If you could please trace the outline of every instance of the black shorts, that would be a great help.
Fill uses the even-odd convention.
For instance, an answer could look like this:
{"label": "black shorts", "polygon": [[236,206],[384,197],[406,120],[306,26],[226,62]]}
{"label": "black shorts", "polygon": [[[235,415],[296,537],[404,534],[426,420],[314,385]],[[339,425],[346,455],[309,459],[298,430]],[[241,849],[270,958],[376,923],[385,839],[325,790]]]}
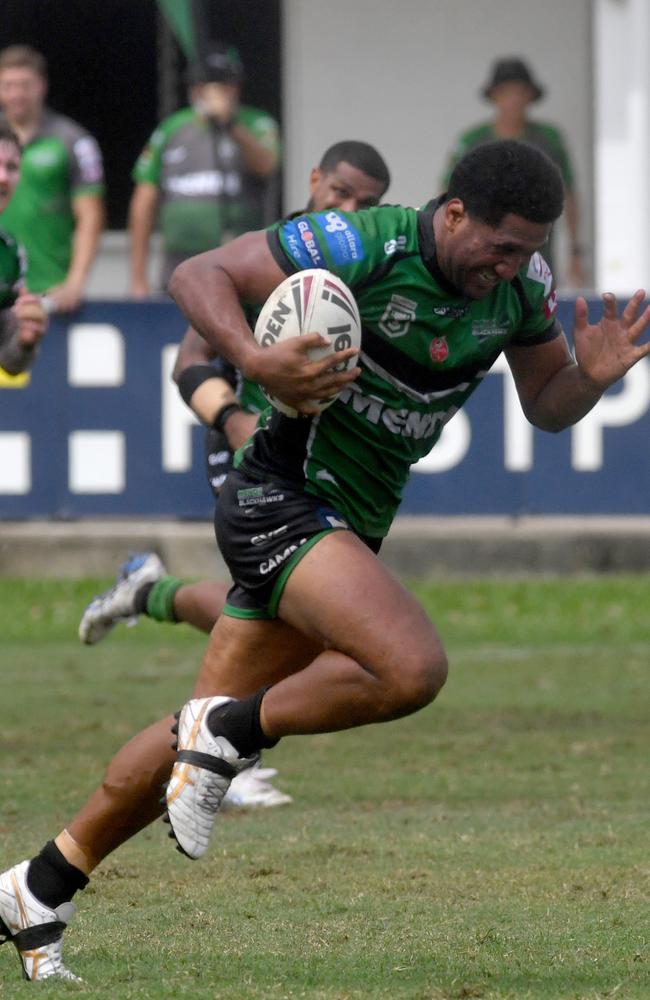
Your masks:
{"label": "black shorts", "polygon": [[[270,619],[277,617],[277,610],[284,587],[293,568],[317,541],[325,535],[335,530],[351,530],[346,518],[330,505],[300,490],[274,482],[263,483],[249,479],[240,470],[232,470],[221,491],[215,514],[215,532],[218,545],[234,580],[224,608],[224,614],[241,618]],[[382,539],[364,540],[377,552]]]}

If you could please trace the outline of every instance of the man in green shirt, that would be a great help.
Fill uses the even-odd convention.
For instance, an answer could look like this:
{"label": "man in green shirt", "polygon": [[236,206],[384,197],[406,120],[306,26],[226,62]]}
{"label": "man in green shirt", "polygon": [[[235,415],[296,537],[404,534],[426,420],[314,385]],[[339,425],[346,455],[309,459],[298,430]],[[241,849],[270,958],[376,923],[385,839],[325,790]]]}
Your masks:
{"label": "man in green shirt", "polygon": [[[294,420],[275,409],[245,449],[222,491],[216,522],[217,539],[235,581],[224,612],[212,632],[193,695],[173,724],[178,749],[169,749],[170,716],[137,735],[112,760],[104,781],[62,832],[35,857],[0,874],[0,917],[17,949],[27,978],[73,977],[61,959],[62,936],[72,897],[103,858],[160,814],[159,787],[168,779],[166,801],[171,831],[182,851],[195,859],[203,855],[230,780],[282,737],[335,731],[400,718],[432,702],[446,681],[448,666],[442,642],[423,609],[376,558],[413,460],[433,446],[443,425],[478,386],[490,365],[504,351],[527,417],[535,426],[555,433],[583,418],[606,390],[650,351],[639,339],[650,324],[650,307],[640,312],[645,292],[639,289],[618,317],[615,296],[604,294],[601,322],[590,324],[586,300],[577,299],[574,325],[575,361],[556,318],[552,276],[539,254],[563,205],[563,183],[547,156],[527,144],[506,141],[481,145],[458,163],[445,194],[422,210],[388,205],[349,214],[333,210],[283,221],[270,233],[249,233],[227,246],[185,262],[176,269],[169,289],[194,329],[244,374],[300,413]],[[314,266],[332,269],[355,293],[364,329],[357,368],[336,370],[357,351],[344,349],[314,363],[306,353],[326,341],[316,332],[261,348],[255,341],[239,302],[264,300],[286,275]],[[322,413],[308,401],[332,397],[334,403]]]}
{"label": "man in green shirt", "polygon": [[191,68],[189,76],[190,107],[179,110],[157,127],[135,165],[132,177],[136,183],[129,210],[129,229],[131,240],[131,294],[136,297],[148,296],[151,290],[148,269],[150,237],[158,216],[163,241],[163,266],[159,284],[163,288],[176,265],[188,257],[220,245],[248,230],[260,228],[277,216],[270,195],[280,156],[279,132],[276,121],[264,111],[240,103],[243,67],[236,49],[224,46],[213,50],[202,63]]}
{"label": "man in green shirt", "polygon": [[27,45],[15,45],[0,51],[0,108],[8,125],[15,131],[23,147],[20,182],[10,206],[1,214],[0,225],[25,247],[28,259],[27,286],[30,291],[47,294],[53,311],[70,312],[80,305],[88,275],[96,254],[103,225],[103,172],[101,154],[94,138],[78,124],[48,108],[44,103],[47,90],[46,64],[42,55]]}
{"label": "man in green shirt", "polygon": [[[570,241],[566,280],[569,285],[583,288],[585,279],[579,235],[579,212],[574,171],[566,142],[557,125],[529,118],[529,107],[544,96],[544,89],[534,78],[527,64],[519,58],[501,58],[494,63],[488,80],[480,92],[482,96],[493,103],[496,113],[492,120],[472,126],[459,136],[450,155],[443,178],[443,187],[447,184],[455,165],[467,152],[478,144],[499,139],[514,139],[528,142],[543,150],[559,167],[565,186],[565,215]],[[555,271],[553,256],[550,246],[546,246],[544,253],[551,269]]]}

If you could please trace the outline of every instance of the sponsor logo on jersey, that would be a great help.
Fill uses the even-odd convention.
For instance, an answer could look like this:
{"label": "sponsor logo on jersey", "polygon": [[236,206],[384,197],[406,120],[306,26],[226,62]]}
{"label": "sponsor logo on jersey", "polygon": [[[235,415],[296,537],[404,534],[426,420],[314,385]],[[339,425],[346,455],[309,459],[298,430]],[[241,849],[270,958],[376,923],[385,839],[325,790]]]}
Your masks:
{"label": "sponsor logo on jersey", "polygon": [[223,486],[228,474],[229,473],[225,472],[213,477],[209,481],[212,489],[218,492]]}
{"label": "sponsor logo on jersey", "polygon": [[302,267],[325,267],[325,260],[321,246],[313,231],[310,221],[307,217],[302,216],[285,223],[281,230],[285,238],[289,252]]}
{"label": "sponsor logo on jersey", "polygon": [[165,164],[177,164],[182,162],[187,158],[188,152],[185,146],[180,145],[175,147],[167,148],[163,153],[162,159]]}
{"label": "sponsor logo on jersey", "polygon": [[365,396],[355,383],[344,387],[338,398],[340,402],[351,407],[354,412],[360,415],[370,424],[376,426],[380,424],[390,432],[398,436],[418,440],[435,436],[458,410],[457,406],[451,406],[446,410],[430,413],[405,408],[395,409],[388,407],[377,396]]}
{"label": "sponsor logo on jersey", "polygon": [[262,487],[255,487],[237,491],[237,498],[239,507],[246,507],[256,505],[263,505],[283,501],[285,498],[283,493],[274,493],[265,495]]}
{"label": "sponsor logo on jersey", "polygon": [[535,252],[530,259],[527,273],[527,277],[544,285],[544,292],[545,298],[549,296],[551,292],[553,283],[553,275],[546,261],[539,252]]}
{"label": "sponsor logo on jersey", "polygon": [[507,320],[499,320],[492,318],[482,320],[475,320],[472,324],[472,334],[481,344],[493,338],[502,338],[507,336],[509,332],[509,324]]}
{"label": "sponsor logo on jersey", "polygon": [[551,319],[556,312],[558,307],[557,294],[556,290],[553,290],[551,294],[544,300],[544,314],[547,319]]}
{"label": "sponsor logo on jersey", "polygon": [[440,317],[446,317],[454,319],[459,319],[465,316],[469,310],[469,304],[462,305],[449,305],[433,306],[433,314]]}
{"label": "sponsor logo on jersey", "polygon": [[440,337],[436,338],[433,338],[430,344],[429,350],[431,358],[435,363],[440,363],[445,361],[449,354],[449,349],[447,341],[445,337]]}
{"label": "sponsor logo on jersey", "polygon": [[384,243],[384,251],[387,257],[393,255],[395,252],[405,250],[407,243],[407,238],[404,234],[399,236]]}
{"label": "sponsor logo on jersey", "polygon": [[78,162],[81,175],[84,183],[96,183],[101,181],[103,175],[101,155],[95,140],[89,137],[84,137],[77,140],[74,145],[73,150]]}
{"label": "sponsor logo on jersey", "polygon": [[288,523],[278,528],[270,531],[257,534],[252,536],[250,540],[252,545],[257,546],[264,544],[268,541],[278,536],[287,532],[288,528]]}
{"label": "sponsor logo on jersey", "polygon": [[201,171],[176,177],[165,178],[164,187],[167,192],[183,196],[217,196],[224,194],[232,197],[241,194],[241,178],[237,172]]}
{"label": "sponsor logo on jersey", "polygon": [[398,338],[407,334],[411,324],[416,319],[417,302],[416,302],[394,292],[386,306],[378,327],[387,336],[391,338]]}
{"label": "sponsor logo on jersey", "polygon": [[325,213],[319,213],[314,216],[322,229],[334,264],[344,264],[357,262],[366,258],[359,232],[343,217],[335,211],[329,211]]}
{"label": "sponsor logo on jersey", "polygon": [[268,559],[262,562],[259,566],[259,571],[261,575],[266,575],[274,569],[281,565],[302,545],[308,540],[305,538],[301,538],[298,543],[289,545],[283,550],[275,554]]}

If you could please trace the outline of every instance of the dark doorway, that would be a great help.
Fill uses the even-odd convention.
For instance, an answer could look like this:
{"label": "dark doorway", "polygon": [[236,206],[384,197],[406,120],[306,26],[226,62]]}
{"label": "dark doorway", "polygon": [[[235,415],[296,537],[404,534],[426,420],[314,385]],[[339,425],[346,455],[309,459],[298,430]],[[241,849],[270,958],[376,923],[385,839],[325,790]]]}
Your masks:
{"label": "dark doorway", "polygon": [[[3,0],[0,21],[0,47],[25,42],[40,50],[48,60],[50,81],[49,102],[53,108],[83,124],[98,140],[104,154],[107,184],[108,228],[123,229],[132,186],[130,174],[136,158],[159,119],[161,55],[163,29],[157,3],[150,0]],[[238,45],[247,73],[243,96],[244,102],[263,108],[279,120],[281,112],[280,71],[280,0],[212,0],[205,4],[208,29],[213,37]],[[184,105],[183,72],[186,64],[180,49],[175,54],[177,107]]]}

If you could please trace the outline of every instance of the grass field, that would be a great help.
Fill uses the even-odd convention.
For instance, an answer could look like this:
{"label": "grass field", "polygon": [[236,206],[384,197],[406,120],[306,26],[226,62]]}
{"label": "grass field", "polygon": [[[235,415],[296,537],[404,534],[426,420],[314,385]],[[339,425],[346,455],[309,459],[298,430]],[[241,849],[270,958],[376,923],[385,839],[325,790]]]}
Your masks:
{"label": "grass field", "polygon": [[[650,579],[620,578],[436,583],[414,586],[442,631],[451,659],[450,680],[436,704],[406,720],[347,733],[285,740],[266,759],[281,772],[277,783],[295,797],[293,806],[223,816],[208,858],[193,864],[174,851],[160,822],[104,863],[79,899],[79,913],[66,935],[66,959],[86,985],[23,985],[12,946],[0,948],[0,997],[90,995],[94,997],[355,1000],[362,998],[557,1000],[650,998],[649,717]],[[1,636],[0,866],[4,867],[34,852],[63,825],[95,784],[110,753],[138,729],[185,700],[204,641],[188,629],[141,622],[136,629],[119,629],[98,648],[82,648],[75,638],[79,614],[86,601],[106,581],[40,582],[0,580]]]}

